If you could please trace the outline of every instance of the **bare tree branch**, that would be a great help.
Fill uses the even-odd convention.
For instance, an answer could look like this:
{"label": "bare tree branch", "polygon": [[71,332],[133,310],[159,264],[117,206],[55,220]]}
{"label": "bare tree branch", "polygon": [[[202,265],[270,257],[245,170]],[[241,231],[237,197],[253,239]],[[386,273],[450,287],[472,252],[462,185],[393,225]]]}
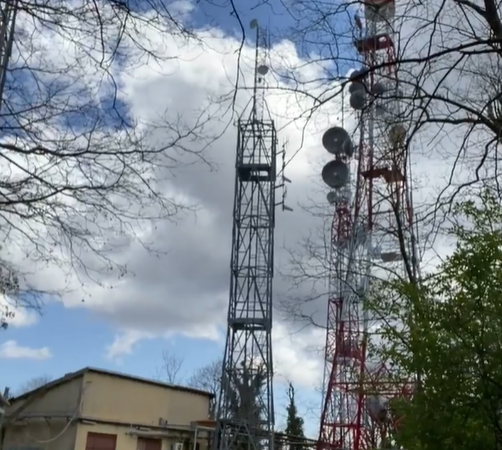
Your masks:
{"label": "bare tree branch", "polygon": [[214,397],[211,402],[210,407],[210,417],[216,417],[216,412],[221,385],[222,360],[216,360],[208,364],[197,369],[188,380],[188,385],[201,390],[212,393]]}
{"label": "bare tree branch", "polygon": [[[186,45],[205,46],[203,42],[184,25],[178,1],[147,0],[140,8],[127,1],[87,0],[77,3],[64,0],[52,2],[20,0],[13,48],[0,118],[0,234],[3,245],[0,251],[1,293],[10,307],[0,312],[4,324],[17,306],[40,309],[44,295],[59,295],[69,286],[59,283],[41,287],[33,282],[33,274],[50,266],[62,270],[58,283],[76,275],[83,287],[90,282],[106,287],[114,287],[102,282],[102,274],[113,275],[118,280],[128,272],[127,265],[118,261],[117,252],[130,241],[139,242],[146,251],[158,254],[166,250],[144,238],[141,231],[197,210],[197,206],[180,199],[169,184],[177,168],[200,162],[213,167],[203,154],[207,145],[215,139],[206,129],[210,121],[221,113],[218,105],[204,105],[184,116],[168,111],[146,117],[136,117],[123,86],[123,76],[139,67],[159,68],[161,63],[180,58]],[[163,41],[168,38],[175,40],[178,49],[174,51]]]}
{"label": "bare tree branch", "polygon": [[42,375],[33,378],[24,383],[18,390],[16,396],[19,396],[37,389],[43,386],[52,381],[52,377],[48,375]]}
{"label": "bare tree branch", "polygon": [[184,358],[175,355],[172,351],[168,350],[164,350],[162,354],[162,363],[161,367],[157,369],[158,374],[158,378],[170,384],[179,384],[183,382],[183,377],[181,373],[183,366],[184,362]]}

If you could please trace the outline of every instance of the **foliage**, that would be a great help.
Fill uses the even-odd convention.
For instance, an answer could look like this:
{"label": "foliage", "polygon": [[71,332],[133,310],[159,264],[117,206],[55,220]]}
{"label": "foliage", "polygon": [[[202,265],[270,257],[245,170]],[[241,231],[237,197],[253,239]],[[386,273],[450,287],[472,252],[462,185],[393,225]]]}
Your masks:
{"label": "foliage", "polygon": [[[176,383],[180,384],[185,383],[191,387],[205,391],[215,395],[210,405],[210,417],[218,418],[218,402],[221,394],[222,384],[222,360],[218,359],[196,369],[185,382],[182,372],[184,360],[166,349],[162,355],[162,365],[158,370],[158,378],[171,384]],[[261,391],[265,382],[264,371],[260,369],[251,369],[243,365],[233,372],[231,377],[227,378],[229,382],[229,391],[225,397],[225,409],[233,419],[254,417],[259,419],[263,408],[260,403]]]}
{"label": "foliage", "polygon": [[502,359],[502,211],[498,196],[486,189],[477,199],[456,204],[449,236],[457,241],[453,253],[440,264],[435,272],[425,277],[419,287],[403,280],[381,283],[368,300],[367,308],[382,320],[382,342],[373,351],[378,352],[380,357],[392,362],[394,371],[399,377],[415,374],[416,387],[411,400],[397,402],[397,413],[402,419],[396,437],[397,443],[408,450],[435,449],[498,449],[502,444],[500,413],[502,409],[502,371],[499,364]]}
{"label": "foliage", "polygon": [[[253,367],[243,364],[230,373],[226,373],[222,376],[223,361],[218,359],[196,370],[188,380],[188,385],[214,394],[214,399],[210,406],[210,416],[215,419],[222,418],[238,422],[241,419],[246,421],[255,422],[253,426],[258,428],[263,409],[261,395],[266,379],[265,371],[260,367]],[[254,447],[249,441],[246,430],[242,430],[236,438],[239,442],[239,448],[246,449]],[[276,434],[275,439],[276,444],[280,444],[280,436]]]}
{"label": "foliage", "polygon": [[287,407],[287,422],[285,432],[291,442],[294,442],[289,445],[289,450],[303,450],[304,446],[301,442],[305,438],[304,431],[304,422],[303,418],[299,416],[295,400],[295,391],[293,385],[289,383],[288,393],[289,403]]}
{"label": "foliage", "polygon": [[243,419],[249,421],[258,423],[261,418],[263,410],[263,406],[261,402],[261,393],[266,381],[266,371],[261,367],[252,368],[242,363],[241,367],[235,369],[230,375],[228,381],[229,391],[226,392],[226,399],[229,414],[234,419]]}

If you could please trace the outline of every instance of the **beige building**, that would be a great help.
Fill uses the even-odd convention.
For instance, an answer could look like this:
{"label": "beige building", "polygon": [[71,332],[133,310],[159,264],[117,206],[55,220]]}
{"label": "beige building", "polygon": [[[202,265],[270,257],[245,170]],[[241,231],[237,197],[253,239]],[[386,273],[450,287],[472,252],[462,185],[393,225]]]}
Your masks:
{"label": "beige building", "polygon": [[190,388],[172,385],[93,368],[86,368],[65,376],[35,390],[13,399],[6,413],[0,448],[4,450],[206,450],[213,422],[208,420],[209,405],[213,394]]}

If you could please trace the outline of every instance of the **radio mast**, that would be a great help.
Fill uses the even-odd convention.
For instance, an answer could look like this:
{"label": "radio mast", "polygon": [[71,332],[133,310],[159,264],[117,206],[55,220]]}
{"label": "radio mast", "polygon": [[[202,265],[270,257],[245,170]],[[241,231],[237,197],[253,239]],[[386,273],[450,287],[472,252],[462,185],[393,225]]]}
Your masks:
{"label": "radio mast", "polygon": [[[273,449],[274,423],[272,339],[272,285],[274,265],[274,245],[275,211],[277,205],[284,205],[284,194],[280,202],[276,203],[276,188],[283,188],[288,180],[284,176],[284,169],[278,175],[277,166],[278,157],[276,128],[269,114],[265,98],[266,83],[265,78],[269,70],[266,61],[268,54],[264,33],[259,27],[257,21],[253,20],[250,27],[256,31],[256,47],[253,92],[250,110],[246,118],[239,118],[238,123],[232,243],[230,289],[227,322],[227,336],[222,370],[221,385],[214,448],[220,450]],[[277,185],[278,177],[283,181]]]}
{"label": "radio mast", "polygon": [[[402,119],[398,76],[395,63],[395,43],[399,36],[394,32],[395,0],[367,0],[364,4],[364,22],[357,18],[355,46],[363,67],[351,74],[348,89],[350,107],[357,112],[358,133],[353,139],[343,127],[335,126],[326,131],[322,140],[323,146],[335,158],[323,167],[322,179],[332,190],[328,195],[328,200],[334,207],[331,237],[331,258],[330,291],[325,352],[324,394],[318,443],[318,450],[370,450],[392,447],[392,432],[399,424],[389,408],[389,400],[409,394],[410,385],[407,380],[396,380],[390,377],[387,362],[378,360],[369,354],[368,344],[377,338],[378,321],[363,308],[364,300],[373,280],[401,273],[404,278],[407,271],[417,271],[416,267],[405,267],[401,243],[408,254],[413,255],[413,217],[409,184],[410,173],[405,144],[407,130]],[[412,257],[412,264],[416,265],[416,258]]]}

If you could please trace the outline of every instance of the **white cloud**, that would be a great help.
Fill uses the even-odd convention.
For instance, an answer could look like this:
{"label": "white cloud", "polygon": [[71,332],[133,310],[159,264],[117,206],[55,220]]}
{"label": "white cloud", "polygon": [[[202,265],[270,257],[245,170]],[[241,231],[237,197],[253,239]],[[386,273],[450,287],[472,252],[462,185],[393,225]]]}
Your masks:
{"label": "white cloud", "polygon": [[132,353],[136,344],[141,340],[151,338],[151,334],[132,330],[127,330],[121,333],[116,334],[112,343],[106,347],[106,354],[105,356],[109,359],[119,363],[122,361],[122,357]]}
{"label": "white cloud", "polygon": [[[290,382],[305,389],[318,389],[324,363],[323,358],[322,347],[325,341],[325,334],[323,330],[315,328],[300,332],[292,333],[289,327],[284,323],[276,322],[273,328],[273,343],[274,371],[276,375],[276,380],[280,382]],[[137,345],[140,341],[155,338],[156,334],[135,330],[124,330],[114,336],[113,342],[105,347],[105,357],[120,364],[124,356],[131,354],[135,351]],[[224,335],[220,332],[213,338],[224,344]],[[166,333],[162,337],[168,340],[174,333]]]}
{"label": "white cloud", "polygon": [[[57,282],[69,282],[73,291],[65,294],[62,299],[66,307],[87,308],[104,318],[119,331],[106,350],[107,357],[115,360],[134,351],[135,346],[140,340],[179,333],[189,336],[218,340],[220,328],[225,325],[228,290],[235,146],[236,142],[235,129],[230,128],[223,138],[208,151],[208,156],[219,165],[218,173],[210,173],[205,166],[193,166],[176,172],[176,177],[165,180],[167,188],[192,201],[198,202],[203,208],[196,217],[186,216],[178,224],[166,223],[143,227],[140,234],[145,241],[152,241],[168,253],[157,258],[149,257],[136,239],[124,240],[122,250],[113,257],[130,267],[130,272],[118,280],[115,274],[101,276],[102,285],[87,283],[83,288],[78,277],[63,277],[58,267],[38,268],[34,281],[42,288],[57,289]],[[182,59],[165,59],[149,66],[137,62],[127,71],[122,66],[113,68],[122,99],[130,105],[130,113],[143,127],[167,113],[168,119],[183,113],[187,118],[193,110],[215,107],[207,100],[226,94],[232,88],[237,68],[236,50],[241,43],[217,29],[208,29],[198,34],[208,45],[190,44],[161,30],[157,33],[149,30],[144,34],[145,42],[154,43],[168,56],[184,53]],[[272,91],[268,98],[269,106],[275,116],[281,142],[289,140],[288,157],[301,150],[287,169],[287,176],[294,181],[289,190],[288,205],[295,207],[295,213],[277,214],[276,245],[276,266],[283,266],[288,256],[280,247],[293,246],[309,231],[319,226],[320,222],[297,207],[298,202],[325,204],[325,187],[320,188],[319,168],[331,158],[321,146],[321,134],[328,126],[340,123],[340,100],[334,99],[317,111],[308,123],[303,119],[296,120],[311,104],[294,93]],[[274,355],[278,377],[287,378],[306,387],[316,384],[324,367],[320,350],[325,341],[321,330],[307,330],[292,335],[289,324],[283,323],[274,326]],[[326,92],[336,84],[325,81],[326,65],[306,64],[290,42],[284,41],[274,46],[272,52],[274,64],[296,69],[299,80],[319,79]],[[246,46],[242,54],[246,64],[241,65],[242,74],[249,85],[254,49]],[[57,68],[64,43],[52,44],[48,36],[45,45],[54,52],[47,54]],[[429,164],[419,157],[415,159],[418,174],[436,175]],[[276,299],[284,295],[290,286],[277,276],[275,280]],[[93,89],[99,89],[95,71],[81,63],[78,68],[88,70]],[[220,123],[212,123],[211,133],[220,133],[231,117],[225,116]],[[160,131],[154,129],[149,138],[161,142],[165,137]],[[240,93],[236,107],[241,109],[249,93]],[[180,2],[179,14],[189,13],[184,2]],[[319,92],[320,87],[312,83],[308,94]],[[270,77],[271,86],[291,87],[275,81]],[[326,297],[317,303],[324,312]],[[27,324],[34,318],[30,317],[18,321]],[[20,255],[18,263],[24,263],[26,255]],[[65,58],[70,58],[73,52],[66,52]]]}
{"label": "white cloud", "polygon": [[291,381],[294,386],[299,386],[305,389],[314,390],[318,388],[321,381],[321,377],[324,366],[324,355],[322,351],[322,347],[325,342],[325,331],[314,327],[303,332],[291,333],[291,329],[285,324],[279,323],[274,325],[273,332],[273,342],[274,370],[277,381]]}
{"label": "white cloud", "polygon": [[[59,267],[39,267],[33,279],[40,288],[56,289],[69,281],[71,289],[62,299],[65,306],[91,309],[121,331],[106,351],[112,359],[131,352],[135,343],[150,336],[165,336],[171,333],[181,333],[187,336],[218,340],[218,331],[225,323],[228,298],[229,263],[236,135],[234,128],[230,128],[223,138],[207,153],[219,166],[218,173],[208,173],[206,166],[195,166],[176,171],[176,178],[168,180],[168,187],[203,206],[197,217],[186,216],[179,224],[167,223],[142,227],[140,234],[145,241],[156,242],[159,249],[169,252],[157,258],[148,257],[138,239],[124,239],[122,250],[113,256],[132,271],[118,280],[115,273],[102,275],[100,285],[89,283],[81,285],[82,278],[67,276],[61,278]],[[153,67],[137,64],[128,71],[117,70],[116,75],[123,99],[131,106],[131,113],[141,124],[147,124],[168,111],[170,118],[182,114],[188,118],[192,110],[208,106],[208,97],[215,98],[227,93],[232,88],[237,67],[236,50],[241,43],[215,29],[199,32],[208,45],[189,44],[166,33],[152,34],[151,29],[145,36],[145,40],[156,43],[169,55],[184,50],[182,60],[166,59]],[[307,201],[313,184],[310,178],[315,175],[317,184],[319,163],[330,158],[320,146],[320,132],[335,121],[329,113],[340,108],[337,100],[319,110],[306,127],[306,120],[300,119],[292,124],[291,119],[301,116],[305,105],[294,95],[272,91],[267,103],[275,116],[281,142],[289,140],[288,157],[304,146],[288,167],[286,175],[294,181],[289,190],[288,204],[295,206],[298,201]],[[290,215],[277,214],[276,248],[295,243],[299,235],[316,222],[298,210]],[[283,42],[272,49],[272,53],[280,53],[288,65],[299,66],[302,61],[291,44]],[[251,82],[251,63],[255,49],[246,46],[243,53],[244,63],[241,67],[247,84]],[[211,133],[219,133],[231,118],[227,115],[221,123],[214,122]],[[316,78],[323,69],[308,66],[303,76]],[[240,109],[247,101],[249,92],[241,92],[236,106]],[[60,53],[47,54],[57,67]],[[277,250],[276,264],[280,264],[285,255]],[[150,138],[161,141],[165,137],[155,132]],[[270,77],[270,85],[285,87]],[[285,287],[276,281],[276,290],[280,292]],[[310,94],[317,88],[312,86]],[[321,203],[325,200],[322,192]],[[91,70],[91,78],[96,74]]]}
{"label": "white cloud", "polygon": [[0,358],[9,359],[19,359],[42,360],[48,359],[52,357],[52,354],[49,348],[47,347],[34,348],[20,345],[14,340],[9,340],[0,345]]}

